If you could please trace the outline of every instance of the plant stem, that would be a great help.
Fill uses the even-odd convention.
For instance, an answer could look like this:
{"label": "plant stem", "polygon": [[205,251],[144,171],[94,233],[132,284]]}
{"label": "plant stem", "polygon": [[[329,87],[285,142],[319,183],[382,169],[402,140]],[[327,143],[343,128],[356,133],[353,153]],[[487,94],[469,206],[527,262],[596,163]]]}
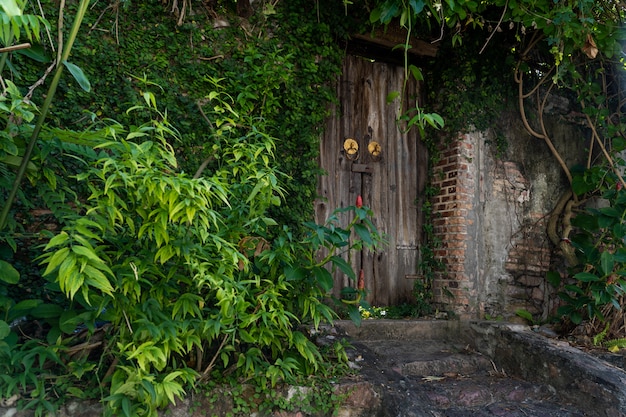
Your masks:
{"label": "plant stem", "polygon": [[6,202],[0,214],[0,231],[4,229],[7,223],[9,213],[22,180],[24,176],[33,151],[47,114],[61,77],[64,65],[63,64],[68,58],[79,29],[89,4],[89,0],[81,0],[68,40],[64,47],[60,62],[57,62],[57,68],[42,107],[40,115],[22,159],[21,165],[18,169],[14,182]]}

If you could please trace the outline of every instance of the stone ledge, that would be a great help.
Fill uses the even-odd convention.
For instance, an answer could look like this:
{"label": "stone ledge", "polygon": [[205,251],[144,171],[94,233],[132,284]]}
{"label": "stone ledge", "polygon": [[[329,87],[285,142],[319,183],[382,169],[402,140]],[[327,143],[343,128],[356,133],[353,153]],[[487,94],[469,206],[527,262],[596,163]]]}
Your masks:
{"label": "stone ledge", "polygon": [[530,330],[512,329],[506,326],[495,326],[492,358],[498,367],[504,369],[508,375],[518,377],[529,381],[547,384],[553,387],[561,397],[578,406],[581,411],[585,410],[596,416],[616,417],[626,416],[626,372],[605,361],[588,354],[564,342],[544,337]]}

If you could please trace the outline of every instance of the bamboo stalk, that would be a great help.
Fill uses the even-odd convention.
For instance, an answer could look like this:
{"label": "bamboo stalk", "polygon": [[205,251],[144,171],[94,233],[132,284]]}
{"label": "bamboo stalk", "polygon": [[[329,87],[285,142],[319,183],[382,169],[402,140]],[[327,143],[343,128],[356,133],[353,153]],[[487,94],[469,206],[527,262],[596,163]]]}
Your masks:
{"label": "bamboo stalk", "polygon": [[63,62],[67,60],[70,54],[72,47],[89,4],[89,0],[81,0],[67,42],[64,46],[63,52],[60,59],[57,63],[57,68],[44,102],[42,106],[40,115],[38,119],[22,159],[22,163],[18,169],[14,182],[1,213],[0,214],[0,230],[5,229],[7,222],[9,213],[16,196],[22,180],[25,175],[26,170],[47,115],[63,71]]}

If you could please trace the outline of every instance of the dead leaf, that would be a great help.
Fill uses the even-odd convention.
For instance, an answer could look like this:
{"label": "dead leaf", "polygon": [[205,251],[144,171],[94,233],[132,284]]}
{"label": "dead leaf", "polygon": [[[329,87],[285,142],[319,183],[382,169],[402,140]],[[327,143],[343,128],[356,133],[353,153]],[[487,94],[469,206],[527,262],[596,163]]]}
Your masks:
{"label": "dead leaf", "polygon": [[586,39],[585,44],[582,48],[582,50],[588,58],[592,59],[596,58],[598,51],[598,49],[593,38],[590,33],[588,34]]}
{"label": "dead leaf", "polygon": [[430,382],[440,381],[445,379],[445,377],[431,376],[426,376],[422,378],[423,381]]}

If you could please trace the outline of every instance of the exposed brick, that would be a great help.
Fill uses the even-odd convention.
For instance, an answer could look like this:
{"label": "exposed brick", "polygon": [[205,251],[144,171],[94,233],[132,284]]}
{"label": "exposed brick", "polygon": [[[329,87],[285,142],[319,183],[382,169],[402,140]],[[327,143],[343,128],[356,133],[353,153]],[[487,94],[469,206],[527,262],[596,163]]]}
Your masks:
{"label": "exposed brick", "polygon": [[452,264],[447,266],[447,270],[451,272],[464,272],[465,270],[465,266],[462,264]]}
{"label": "exposed brick", "polygon": [[540,285],[544,282],[544,278],[539,276],[522,275],[515,280],[520,284],[529,287],[536,287]]}
{"label": "exposed brick", "polygon": [[506,290],[506,292],[507,296],[511,297],[511,298],[524,300],[529,298],[529,290],[526,288],[513,285],[509,285]]}
{"label": "exposed brick", "polygon": [[534,300],[543,301],[544,299],[544,293],[543,289],[539,288],[540,287],[536,287],[532,290],[531,297]]}
{"label": "exposed brick", "polygon": [[449,249],[448,254],[450,257],[464,257],[465,255],[465,251],[463,250],[450,250]]}
{"label": "exposed brick", "polygon": [[452,225],[447,227],[447,231],[452,234],[457,234],[462,235],[467,234],[467,227],[463,225],[456,225],[452,226]]}
{"label": "exposed brick", "polygon": [[454,240],[450,240],[446,242],[444,242],[444,247],[451,248],[466,248],[467,246],[467,244],[465,240],[458,240],[452,241]]}

